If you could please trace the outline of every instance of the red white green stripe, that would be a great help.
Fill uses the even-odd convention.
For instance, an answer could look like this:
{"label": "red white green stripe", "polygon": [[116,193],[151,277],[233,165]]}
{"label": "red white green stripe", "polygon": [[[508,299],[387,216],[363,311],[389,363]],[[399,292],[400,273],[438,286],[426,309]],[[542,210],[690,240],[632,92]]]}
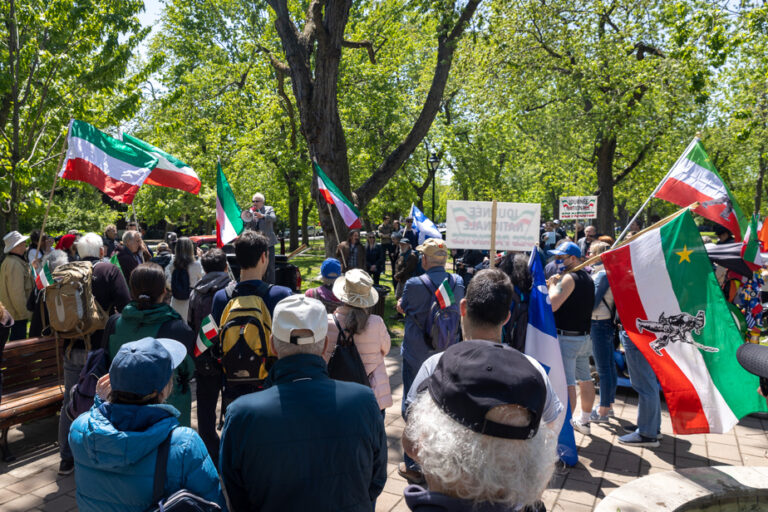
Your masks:
{"label": "red white green stripe", "polygon": [[751,270],[756,271],[762,267],[763,261],[760,251],[758,238],[757,217],[753,215],[744,237],[741,254],[747,265]]}
{"label": "red white green stripe", "polygon": [[[757,411],[766,411],[766,401],[756,393],[759,378],[744,371],[734,355],[743,341],[714,275],[708,256],[690,212],[686,212],[659,228],[651,231],[622,247],[602,255],[619,315],[629,336],[651,365],[662,386],[676,434],[728,432],[744,415]],[[664,326],[673,331],[680,326],[686,338],[672,340],[657,353],[652,347],[664,333]],[[698,325],[698,331],[691,326],[679,324],[681,313],[687,313],[689,321],[699,315],[703,316],[703,325]],[[644,321],[657,322],[656,326],[649,325]]]}
{"label": "red white green stripe", "polygon": [[701,205],[693,211],[711,221],[722,225],[730,230],[736,241],[740,241],[747,224],[747,220],[744,216],[737,202],[720,176],[699,139],[695,137],[684,153],[661,182],[653,195],[656,197],[684,207],[698,201]]}
{"label": "red white green stripe", "polygon": [[212,316],[208,315],[202,322],[198,335],[194,351],[194,357],[198,357],[212,346],[212,341],[218,334],[218,330]]}
{"label": "red white green stripe", "polygon": [[437,300],[443,310],[455,303],[455,299],[449,278],[445,278],[435,293]]}
{"label": "red white green stripe", "polygon": [[116,201],[131,204],[138,190],[157,163],[158,159],[142,150],[119,141],[100,131],[90,124],[76,120],[71,120],[69,129],[67,158],[59,176],[65,179],[85,182],[94,186]]}
{"label": "red white green stripe", "polygon": [[32,268],[35,273],[35,282],[37,290],[42,290],[54,282],[48,263],[49,262],[45,262],[40,272],[35,272],[34,267]]}
{"label": "red white green stripe", "polygon": [[237,203],[233,192],[223,172],[220,163],[217,166],[217,186],[216,209],[216,224],[217,246],[221,247],[235,239],[243,231],[244,225],[240,215],[241,211]]}
{"label": "red white green stripe", "polygon": [[155,156],[159,161],[146,179],[144,184],[173,188],[189,192],[193,194],[198,194],[201,186],[201,182],[198,176],[191,167],[180,160],[156,147],[142,140],[127,134],[123,134],[122,137],[124,142],[128,144]]}
{"label": "red white green stripe", "polygon": [[339,213],[347,226],[351,229],[358,229],[362,227],[359,212],[352,202],[347,199],[340,190],[328,177],[322,170],[316,162],[313,162],[314,168],[317,174],[317,180],[318,188],[326,203],[337,207]]}

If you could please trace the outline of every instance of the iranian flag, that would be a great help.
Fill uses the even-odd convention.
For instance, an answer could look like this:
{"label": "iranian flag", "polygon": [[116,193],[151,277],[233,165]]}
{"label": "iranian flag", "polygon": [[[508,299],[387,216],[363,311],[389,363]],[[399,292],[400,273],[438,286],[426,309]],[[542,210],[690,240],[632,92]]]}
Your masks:
{"label": "iranian flag", "polygon": [[211,315],[208,315],[202,322],[195,345],[194,352],[194,357],[198,357],[212,346],[212,341],[218,334],[218,329]]}
{"label": "iranian flag", "polygon": [[233,192],[223,172],[220,163],[217,166],[217,186],[216,209],[216,225],[217,247],[221,247],[235,239],[243,230],[244,226],[243,221],[240,216],[240,209],[237,203]]}
{"label": "iranian flag", "polygon": [[601,257],[604,264],[622,323],[632,341],[649,362],[660,382],[665,395],[675,434],[722,433],[729,431],[744,415],[758,411],[766,411],[766,401],[756,393],[759,378],[745,371],[736,359],[736,351],[743,341],[714,275],[708,256],[690,212],[686,211],[661,227],[650,231],[620,248],[604,253]]}
{"label": "iranian flag", "polygon": [[54,282],[54,280],[47,261],[45,262],[40,272],[35,271],[34,267],[32,267],[33,272],[35,272],[35,282],[37,290],[42,290]]}
{"label": "iranian flag", "polygon": [[759,270],[763,264],[763,260],[760,251],[760,244],[758,238],[757,217],[753,215],[745,234],[741,251],[741,255],[749,268],[753,271]]}
{"label": "iranian flag", "polygon": [[324,199],[327,204],[336,206],[346,225],[351,229],[358,229],[362,227],[359,212],[352,202],[348,200],[333,182],[328,177],[322,170],[316,162],[312,162],[317,175],[317,180],[318,188]]}
{"label": "iranian flag", "polygon": [[122,269],[118,258],[117,253],[114,253],[109,260],[109,264],[110,263],[116,266],[122,271]]}
{"label": "iranian flag", "polygon": [[64,179],[80,181],[91,184],[116,201],[127,204],[131,204],[140,187],[158,162],[157,158],[140,149],[113,138],[85,122],[72,120],[69,127],[68,138],[68,149],[64,166],[59,175]]}
{"label": "iranian flag", "polygon": [[653,196],[684,207],[698,201],[700,205],[693,212],[729,229],[737,242],[741,240],[747,221],[736,201],[725,184],[705,151],[700,139],[695,137],[684,153],[670,170],[654,192]]}
{"label": "iranian flag", "polygon": [[201,186],[201,182],[198,176],[191,167],[171,155],[152,145],[142,140],[127,134],[123,134],[121,139],[128,144],[155,156],[159,161],[152,170],[149,176],[145,179],[145,184],[173,188],[185,191],[194,194],[198,194]]}
{"label": "iranian flag", "polygon": [[441,309],[445,309],[455,303],[455,299],[449,278],[447,276],[436,291],[435,295],[439,304]]}

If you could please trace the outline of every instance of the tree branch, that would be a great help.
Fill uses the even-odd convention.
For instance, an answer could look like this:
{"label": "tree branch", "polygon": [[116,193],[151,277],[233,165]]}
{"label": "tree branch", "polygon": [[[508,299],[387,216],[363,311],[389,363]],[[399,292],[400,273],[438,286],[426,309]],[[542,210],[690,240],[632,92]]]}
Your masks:
{"label": "tree branch", "polygon": [[357,42],[344,40],[342,43],[342,47],[351,48],[366,48],[370,62],[374,65],[376,64],[375,57],[375,52],[373,46],[371,42],[366,40]]}

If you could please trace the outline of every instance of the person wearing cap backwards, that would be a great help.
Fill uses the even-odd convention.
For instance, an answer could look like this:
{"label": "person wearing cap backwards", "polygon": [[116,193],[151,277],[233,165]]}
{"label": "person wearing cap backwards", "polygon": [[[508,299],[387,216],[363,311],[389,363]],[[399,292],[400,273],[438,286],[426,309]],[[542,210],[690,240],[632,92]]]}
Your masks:
{"label": "person wearing cap backwards", "polygon": [[418,396],[410,408],[408,422],[403,434],[404,449],[421,465],[429,490],[417,485],[409,485],[404,492],[406,504],[412,511],[469,511],[488,512],[541,510],[541,504],[537,502],[550,481],[556,462],[557,430],[539,427],[548,397],[544,374],[526,356],[506,345],[477,340],[470,340],[448,347],[438,363],[432,376],[422,383]]}
{"label": "person wearing cap backwards", "polygon": [[270,344],[279,357],[271,369],[264,391],[239,397],[227,409],[220,450],[220,472],[228,502],[233,510],[290,511],[371,511],[386,481],[387,447],[383,421],[373,390],[363,385],[330,379],[322,356],[327,346],[328,319],[325,307],[319,301],[300,295],[293,295],[283,300],[275,307]]}
{"label": "person wearing cap backwards", "polygon": [[[397,303],[397,309],[405,318],[404,334],[401,349],[403,360],[402,368],[403,388],[403,395],[406,396],[421,365],[434,351],[425,339],[424,329],[435,295],[419,276],[410,278],[406,283],[401,297]],[[464,297],[464,284],[460,276],[446,272],[444,267],[448,256],[448,246],[442,239],[430,238],[416,249],[422,253],[422,265],[426,273],[426,278],[430,280],[435,289],[438,289],[447,277],[452,284],[454,302],[460,302]],[[403,462],[398,469],[403,476],[417,471],[417,465],[406,455]],[[405,403],[401,414],[406,417]]]}
{"label": "person wearing cap backwards", "polygon": [[594,283],[585,270],[572,271],[581,263],[581,251],[575,242],[566,242],[549,252],[561,261],[566,271],[565,275],[556,274],[547,280],[549,298],[552,306],[565,372],[571,411],[575,411],[577,394],[575,389],[578,381],[581,394],[581,414],[573,416],[572,422],[575,429],[585,435],[590,435],[589,421],[595,398],[595,387],[590,372],[589,359],[591,352],[591,342],[589,336],[595,291]]}
{"label": "person wearing cap backwards", "polygon": [[[511,316],[510,309],[515,296],[514,287],[509,277],[501,269],[486,269],[478,272],[467,286],[465,298],[460,301],[461,323],[463,338],[467,340],[484,340],[495,344],[502,343],[502,328]],[[557,420],[564,407],[554,391],[543,367],[532,356],[524,355],[541,374],[545,382],[547,393],[541,420],[546,426],[558,432],[561,425]],[[404,408],[408,411],[409,406],[416,400],[421,384],[433,374],[438,363],[446,352],[431,355],[421,366],[404,400]],[[414,472],[406,472],[400,474],[413,483],[423,482],[423,476]]]}
{"label": "person wearing cap backwards", "polygon": [[77,504],[80,512],[123,511],[129,512],[146,510],[157,505],[153,500],[153,486],[158,448],[167,439],[171,440],[165,476],[164,499],[182,488],[225,508],[217,472],[202,440],[193,429],[180,426],[177,418],[180,413],[174,407],[163,403],[171,392],[173,370],[186,358],[187,350],[180,342],[169,339],[147,337],[123,345],[112,360],[108,375],[100,380],[94,406],[75,420],[68,436],[76,467],[75,475]]}
{"label": "person wearing cap backwards", "polygon": [[335,295],[333,291],[334,283],[341,274],[341,263],[336,258],[328,258],[321,264],[321,277],[323,284],[319,287],[307,289],[305,292],[305,296],[319,300],[324,304],[328,313],[333,313],[342,303]]}
{"label": "person wearing cap backwards", "polygon": [[[10,341],[26,338],[28,320],[33,314],[26,308],[27,300],[34,287],[34,283],[30,267],[24,257],[29,237],[21,235],[18,231],[11,231],[3,237],[5,258],[0,266],[0,300],[14,321],[13,325],[8,332]],[[0,352],[5,343],[6,339],[0,339]]]}

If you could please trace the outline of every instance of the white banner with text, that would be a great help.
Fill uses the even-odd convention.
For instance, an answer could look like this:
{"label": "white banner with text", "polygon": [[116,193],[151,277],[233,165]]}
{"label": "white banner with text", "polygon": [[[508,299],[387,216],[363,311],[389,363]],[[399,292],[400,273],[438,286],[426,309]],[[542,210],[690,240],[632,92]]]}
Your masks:
{"label": "white banner with text", "polygon": [[[450,249],[472,249],[489,250],[491,243],[491,213],[492,201],[469,201],[447,200],[446,241]],[[539,234],[541,205],[537,203],[515,203],[497,202],[496,233],[496,250],[529,251],[539,240]]]}

